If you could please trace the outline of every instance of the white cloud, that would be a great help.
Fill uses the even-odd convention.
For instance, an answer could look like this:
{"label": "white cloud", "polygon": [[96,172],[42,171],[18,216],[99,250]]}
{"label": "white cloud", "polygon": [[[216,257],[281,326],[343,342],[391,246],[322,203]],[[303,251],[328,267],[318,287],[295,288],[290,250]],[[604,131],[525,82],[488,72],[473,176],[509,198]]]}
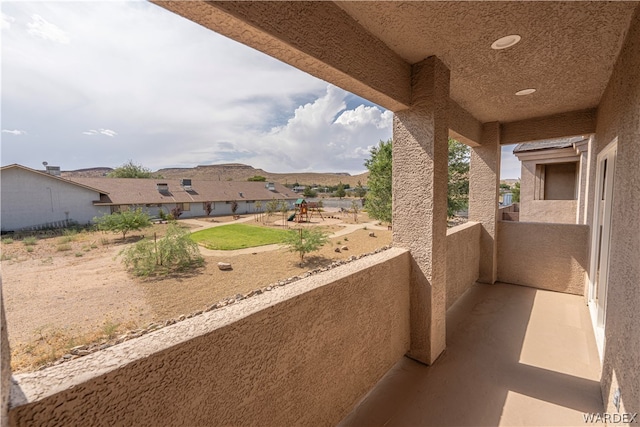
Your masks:
{"label": "white cloud", "polygon": [[336,120],[337,123],[347,126],[362,126],[373,125],[380,129],[389,128],[392,123],[392,112],[387,110],[383,112],[379,108],[374,106],[372,107],[361,105],[356,108],[357,109],[343,112]]}
{"label": "white cloud", "polygon": [[0,12],[0,28],[3,30],[9,30],[11,29],[11,25],[14,21],[15,23],[15,18],[11,16],[7,15],[3,14],[5,13]]}
{"label": "white cloud", "polygon": [[82,132],[82,134],[91,136],[94,135],[105,135],[111,137],[112,137],[119,134],[118,133],[112,130],[108,129],[102,129],[102,128],[98,130],[92,129]]}
{"label": "white cloud", "polygon": [[102,134],[111,137],[112,137],[118,134],[114,131],[109,129],[101,129],[99,130],[100,134]]}
{"label": "white cloud", "polygon": [[11,134],[18,136],[21,135],[25,135],[27,132],[23,130],[18,130],[16,129],[12,130],[4,129],[3,128],[2,133],[6,133]]}
{"label": "white cloud", "polygon": [[[153,169],[225,162],[242,162],[274,172],[301,170],[361,172],[370,145],[391,137],[391,113],[265,55],[228,39],[148,2],[3,2],[3,11],[15,17],[15,31],[3,32],[2,121],[18,128],[29,128],[29,143],[39,153],[66,169],[119,165],[130,159]],[[31,22],[35,14],[55,23],[74,39],[72,44],[35,43],[17,24]],[[7,145],[2,152],[2,162],[39,166],[31,150]],[[119,137],[117,146],[107,144],[99,135]],[[94,135],[96,144],[86,144],[87,137]],[[109,128],[97,128],[94,123],[109,123]]]}
{"label": "white cloud", "polygon": [[41,16],[37,14],[31,16],[33,22],[27,23],[28,29],[28,33],[32,35],[46,40],[50,40],[58,43],[67,44],[71,41],[70,40],[68,33],[64,31],[54,24],[50,23]]}

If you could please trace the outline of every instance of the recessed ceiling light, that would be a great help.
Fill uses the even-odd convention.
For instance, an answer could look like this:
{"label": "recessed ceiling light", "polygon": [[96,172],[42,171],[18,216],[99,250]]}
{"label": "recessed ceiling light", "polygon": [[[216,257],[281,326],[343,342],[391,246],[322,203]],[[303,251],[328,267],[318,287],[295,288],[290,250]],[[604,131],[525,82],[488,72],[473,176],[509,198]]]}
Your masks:
{"label": "recessed ceiling light", "polygon": [[495,50],[499,50],[507,48],[515,45],[521,40],[521,36],[515,34],[513,35],[509,35],[501,38],[497,40],[492,43],[491,48]]}
{"label": "recessed ceiling light", "polygon": [[537,91],[533,88],[530,88],[528,89],[521,90],[515,93],[515,95],[520,96],[529,95]]}

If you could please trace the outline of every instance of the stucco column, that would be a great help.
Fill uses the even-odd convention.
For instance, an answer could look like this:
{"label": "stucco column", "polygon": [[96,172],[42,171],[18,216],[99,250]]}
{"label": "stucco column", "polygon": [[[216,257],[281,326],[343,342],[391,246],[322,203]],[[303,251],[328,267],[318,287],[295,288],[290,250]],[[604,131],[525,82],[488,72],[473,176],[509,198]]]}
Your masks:
{"label": "stucco column", "polygon": [[2,279],[0,276],[0,372],[0,394],[1,398],[0,415],[0,425],[4,426],[8,425],[8,419],[9,399],[11,384],[10,351],[4,306],[2,292]]}
{"label": "stucco column", "polygon": [[498,122],[492,122],[483,124],[480,146],[472,147],[471,153],[469,187],[469,220],[480,222],[482,226],[480,242],[480,249],[479,282],[493,284],[497,279],[497,230],[499,194],[500,162],[501,157],[500,134],[500,126]]}
{"label": "stucco column", "polygon": [[586,206],[588,182],[587,175],[589,160],[588,156],[590,152],[589,148],[591,137],[589,140],[585,140],[578,143],[574,143],[574,147],[579,155],[580,156],[579,161],[577,190],[576,224],[586,224]]}
{"label": "stucco column", "polygon": [[448,129],[449,71],[443,63],[434,56],[412,66],[412,105],[410,109],[396,112],[394,116],[393,145],[393,245],[410,249],[412,257],[410,304],[411,344],[408,356],[423,363],[432,364],[445,348],[446,280],[446,260]]}

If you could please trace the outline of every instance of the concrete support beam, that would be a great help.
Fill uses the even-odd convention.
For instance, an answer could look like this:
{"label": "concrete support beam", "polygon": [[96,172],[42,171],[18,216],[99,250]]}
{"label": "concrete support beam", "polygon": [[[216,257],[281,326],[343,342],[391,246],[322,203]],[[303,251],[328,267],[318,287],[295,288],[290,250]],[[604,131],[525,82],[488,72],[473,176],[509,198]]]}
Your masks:
{"label": "concrete support beam", "polygon": [[455,102],[455,101],[451,100],[449,102],[449,119],[450,137],[469,146],[473,147],[477,146],[481,143],[482,129],[482,123],[467,111],[461,107]]}
{"label": "concrete support beam", "polygon": [[480,222],[482,226],[480,241],[480,255],[479,282],[493,284],[497,279],[497,253],[498,249],[497,234],[498,208],[501,151],[500,140],[500,124],[496,122],[483,124],[481,146],[471,148],[471,154],[469,188],[469,220]]}
{"label": "concrete support beam", "polygon": [[449,69],[436,57],[431,57],[413,66],[412,77],[412,105],[410,109],[396,112],[394,117],[393,152],[393,237],[394,245],[410,249],[412,257],[410,322],[411,320],[411,344],[408,356],[423,363],[432,364],[445,348],[446,282],[446,257],[448,146]]}
{"label": "concrete support beam", "polygon": [[507,123],[502,123],[501,136],[501,144],[506,145],[548,139],[586,135],[595,133],[596,127],[596,109],[575,111],[548,116]]}
{"label": "concrete support beam", "polygon": [[249,46],[393,111],[408,108],[411,96],[410,87],[411,66],[381,41],[365,30],[343,10],[332,2],[268,1],[257,2],[207,1],[152,1],[158,5],[216,32]]}

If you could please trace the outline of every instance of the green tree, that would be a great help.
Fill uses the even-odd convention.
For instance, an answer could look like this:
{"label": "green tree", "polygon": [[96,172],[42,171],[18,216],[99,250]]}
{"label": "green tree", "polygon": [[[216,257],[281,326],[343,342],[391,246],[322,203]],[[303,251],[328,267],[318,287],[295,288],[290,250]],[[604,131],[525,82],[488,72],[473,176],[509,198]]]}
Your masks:
{"label": "green tree", "polygon": [[512,202],[516,203],[519,202],[520,202],[520,181],[519,181],[515,183],[514,186],[511,191],[512,193]]}
{"label": "green tree", "polygon": [[[380,141],[378,146],[371,149],[371,157],[365,161],[365,165],[369,171],[368,185],[369,189],[364,207],[372,218],[391,223],[392,219],[392,140]],[[468,147],[450,138],[448,144],[448,158],[449,168],[447,213],[450,217],[456,212],[467,207],[468,203],[469,181],[469,169],[470,151]]]}
{"label": "green tree", "polygon": [[147,276],[151,274],[160,272],[165,273],[172,271],[181,271],[203,265],[204,261],[199,251],[198,245],[190,237],[189,231],[174,224],[169,224],[166,235],[158,240],[145,239],[122,250],[120,254],[126,267],[138,276]]}
{"label": "green tree", "polygon": [[450,217],[454,216],[456,212],[466,209],[468,205],[470,149],[464,144],[450,138],[448,141],[448,184],[447,215]]}
{"label": "green tree", "polygon": [[254,176],[247,179],[247,181],[256,182],[264,182],[266,181],[266,177],[258,175],[254,175]]}
{"label": "green tree", "polygon": [[300,266],[302,266],[305,254],[312,252],[317,251],[328,242],[328,237],[326,233],[319,229],[313,229],[301,228],[298,230],[291,230],[286,237],[283,243],[288,247],[290,252],[297,252],[300,256]]}
{"label": "green tree", "polygon": [[370,152],[371,156],[364,164],[369,171],[368,185],[369,189],[366,202],[365,207],[370,217],[384,222],[391,223],[392,219],[392,140],[385,141],[380,141],[378,146],[371,148]]}
{"label": "green tree", "polygon": [[335,196],[340,198],[341,199],[346,196],[345,186],[340,182],[335,192]]}
{"label": "green tree", "polygon": [[359,180],[356,186],[353,191],[354,191],[355,196],[362,199],[363,198],[364,198],[367,192],[365,188],[362,185],[360,180]]}
{"label": "green tree", "polygon": [[121,212],[117,212],[110,214],[105,214],[101,217],[94,217],[93,221],[97,226],[99,230],[106,231],[110,231],[116,233],[122,233],[123,240],[125,240],[127,232],[136,231],[152,226],[150,216],[139,208],[135,210],[125,210]]}
{"label": "green tree", "polygon": [[317,192],[313,190],[310,186],[306,186],[303,192],[303,196],[309,198],[313,198],[317,196]]}
{"label": "green tree", "polygon": [[266,202],[265,206],[265,210],[267,214],[268,218],[269,217],[274,213],[279,210],[280,203],[279,200],[273,199],[273,197],[270,201]]}
{"label": "green tree", "polygon": [[132,160],[130,160],[122,165],[116,168],[106,176],[112,178],[156,178],[160,179],[163,177],[159,175],[154,175],[151,170],[141,165],[134,164]]}

